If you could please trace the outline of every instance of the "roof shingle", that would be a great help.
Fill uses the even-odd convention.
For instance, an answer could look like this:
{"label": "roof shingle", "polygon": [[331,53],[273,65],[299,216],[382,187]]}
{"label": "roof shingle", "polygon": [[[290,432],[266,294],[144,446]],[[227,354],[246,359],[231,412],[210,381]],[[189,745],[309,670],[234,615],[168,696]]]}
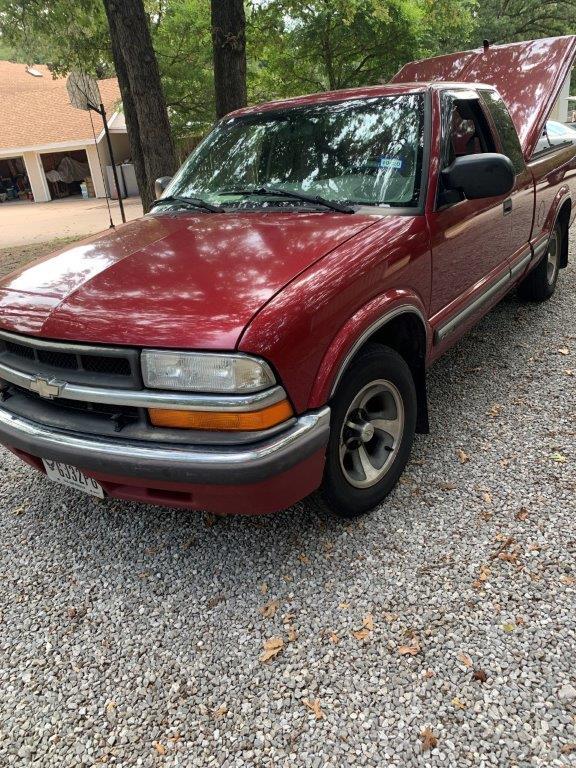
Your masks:
{"label": "roof shingle", "polygon": [[[28,73],[25,65],[0,60],[0,150],[4,152],[8,149],[31,148],[57,143],[72,142],[83,140],[91,141],[93,137],[89,113],[71,107],[66,89],[66,78],[54,78],[46,66],[35,66],[34,70],[42,73],[42,77],[36,77]],[[98,81],[101,96],[109,119],[120,101],[120,93],[116,77]],[[101,119],[93,114],[94,126],[97,136],[102,128]]]}

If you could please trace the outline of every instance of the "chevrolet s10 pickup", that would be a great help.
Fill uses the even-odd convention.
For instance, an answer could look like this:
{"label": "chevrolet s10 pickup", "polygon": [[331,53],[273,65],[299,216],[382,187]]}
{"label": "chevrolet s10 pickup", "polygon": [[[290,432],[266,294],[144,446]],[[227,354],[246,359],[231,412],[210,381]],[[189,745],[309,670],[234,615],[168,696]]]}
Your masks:
{"label": "chevrolet s10 pickup", "polygon": [[576,147],[544,137],[546,121],[575,60],[576,36],[481,48],[408,64],[386,85],[301,97],[240,110],[222,119],[171,180],[158,179],[159,197],[149,214],[110,233],[98,235],[25,267],[0,281],[0,442],[49,477],[92,494],[225,513],[261,514],[287,507],[319,489],[328,507],[343,517],[357,516],[380,504],[395,485],[408,460],[415,432],[428,431],[426,369],[513,288],[527,301],[549,300],[568,257],[568,232],[576,212]]}

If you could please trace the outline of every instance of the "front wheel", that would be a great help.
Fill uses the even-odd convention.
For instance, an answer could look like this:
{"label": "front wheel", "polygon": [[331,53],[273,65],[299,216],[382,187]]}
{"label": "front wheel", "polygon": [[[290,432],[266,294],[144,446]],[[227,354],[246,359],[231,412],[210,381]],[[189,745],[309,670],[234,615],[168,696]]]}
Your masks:
{"label": "front wheel", "polygon": [[546,253],[539,263],[518,286],[518,295],[523,300],[541,302],[550,298],[555,290],[559,272],[562,248],[563,231],[561,225],[557,222],[550,236]]}
{"label": "front wheel", "polygon": [[417,396],[411,371],[404,359],[392,349],[376,344],[369,344],[358,356],[346,373],[337,391],[332,404],[331,433],[327,451],[325,472],[321,492],[328,507],[341,517],[351,518],[361,515],[379,504],[392,491],[408,460],[415,433],[417,410]]}

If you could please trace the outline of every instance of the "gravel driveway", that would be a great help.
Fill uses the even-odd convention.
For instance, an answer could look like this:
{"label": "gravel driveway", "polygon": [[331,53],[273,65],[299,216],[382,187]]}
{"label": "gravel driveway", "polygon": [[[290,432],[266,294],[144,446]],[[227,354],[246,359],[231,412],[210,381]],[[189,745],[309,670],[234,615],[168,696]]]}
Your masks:
{"label": "gravel driveway", "polygon": [[[54,485],[0,450],[0,766],[66,767],[79,765],[148,766],[459,766],[576,766],[576,265],[574,247],[571,267],[562,273],[556,297],[546,305],[524,306],[511,296],[431,370],[430,378],[432,435],[418,438],[408,472],[385,506],[361,521],[342,526],[306,502],[272,518],[211,520],[200,515],[118,502],[100,503]],[[268,662],[260,661],[266,640],[282,638],[269,644]]]}

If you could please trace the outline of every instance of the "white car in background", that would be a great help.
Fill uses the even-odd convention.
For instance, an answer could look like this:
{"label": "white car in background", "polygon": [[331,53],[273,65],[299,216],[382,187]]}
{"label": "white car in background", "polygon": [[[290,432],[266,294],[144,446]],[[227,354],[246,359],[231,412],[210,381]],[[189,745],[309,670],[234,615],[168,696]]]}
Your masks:
{"label": "white car in background", "polygon": [[569,126],[557,121],[552,120],[548,120],[544,131],[535,149],[534,154],[538,153],[565,143],[569,143],[576,144],[576,127]]}

